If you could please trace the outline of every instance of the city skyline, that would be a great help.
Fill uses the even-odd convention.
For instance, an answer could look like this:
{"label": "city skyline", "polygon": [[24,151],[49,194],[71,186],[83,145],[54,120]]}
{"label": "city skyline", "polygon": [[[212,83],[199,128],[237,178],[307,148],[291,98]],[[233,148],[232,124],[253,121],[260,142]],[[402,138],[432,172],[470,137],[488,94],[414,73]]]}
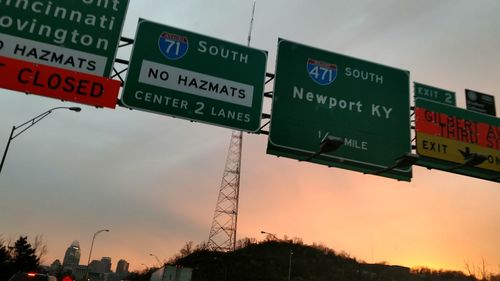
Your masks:
{"label": "city skyline", "polygon": [[89,256],[88,264],[82,264],[80,257],[80,243],[75,239],[67,249],[64,256],[63,263],[61,264],[60,259],[56,259],[49,264],[51,265],[41,263],[40,265],[46,269],[48,273],[57,276],[73,276],[77,280],[84,280],[86,275],[91,277],[89,278],[96,278],[101,281],[103,277],[106,280],[119,280],[129,274],[129,268],[130,264],[125,259],[121,258],[115,265],[115,270],[113,270],[113,262],[112,258],[108,256],[104,256],[100,258],[95,257],[90,260],[91,257]]}
{"label": "city skyline", "polygon": [[[0,89],[0,150],[5,148],[11,128],[51,108],[61,106],[81,106],[82,112],[56,111],[12,142],[0,178],[0,236],[14,241],[20,234],[32,239],[37,235],[43,235],[48,249],[44,264],[63,258],[72,241],[80,241],[80,264],[86,265],[92,243],[92,257],[110,257],[112,261],[128,260],[131,272],[158,263],[152,253],[162,261],[176,255],[188,240],[198,244],[207,241],[231,135],[228,129],[125,108],[104,109]],[[262,230],[280,237],[301,237],[306,244],[322,243],[338,252],[344,251],[359,259],[374,263],[383,262],[411,267],[424,266],[437,269],[465,270],[465,263],[479,265],[484,259],[490,272],[499,272],[500,256],[496,246],[500,244],[500,189],[498,183],[415,166],[412,182],[401,182],[370,175],[266,155],[267,136],[244,133],[237,239],[248,237],[263,240]],[[465,108],[465,88],[493,95],[499,101],[500,38],[498,34],[500,2],[494,1],[398,1],[394,0],[345,2],[341,1],[272,0],[257,2],[250,46],[268,51],[267,72],[274,73],[278,38],[284,38],[318,48],[410,71],[410,83],[418,82],[456,92],[458,107]],[[177,3],[159,0],[130,1],[122,36],[134,39],[138,20],[142,18],[246,46],[253,1],[220,0],[213,2],[194,0]],[[129,60],[130,48],[119,48],[118,57]],[[269,113],[271,100],[265,98],[264,112]],[[93,234],[100,229],[110,229],[93,240]],[[413,104],[413,90],[410,86],[410,103]]]}
{"label": "city skyline", "polygon": [[[70,267],[81,265],[86,265],[81,263],[80,248],[80,242],[75,239],[67,249],[64,255],[62,266],[62,270],[64,270],[64,266],[67,265],[72,266]],[[120,259],[116,264],[115,272],[120,271],[125,272],[123,271],[128,271],[129,263],[124,259]],[[91,262],[97,262],[105,260],[106,262],[110,262],[110,266],[105,270],[110,271],[112,268],[112,259],[107,256],[103,256],[99,259],[92,259]],[[49,263],[51,264],[62,259],[57,258]],[[49,260],[43,265],[48,265]]]}

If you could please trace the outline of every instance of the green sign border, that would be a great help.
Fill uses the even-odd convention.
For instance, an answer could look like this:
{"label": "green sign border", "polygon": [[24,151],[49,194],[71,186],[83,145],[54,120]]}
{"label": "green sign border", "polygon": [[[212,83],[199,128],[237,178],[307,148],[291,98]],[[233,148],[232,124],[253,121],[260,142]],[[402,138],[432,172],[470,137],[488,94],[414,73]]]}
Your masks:
{"label": "green sign border", "polygon": [[[126,80],[122,95],[122,102],[127,107],[140,110],[229,128],[251,132],[257,132],[261,126],[261,120],[267,60],[267,52],[174,27],[157,23],[143,19],[139,19],[135,41],[133,48]],[[140,82],[141,68],[144,60],[174,69],[203,75],[216,79],[253,86],[253,89],[250,106],[216,99],[191,93],[184,91],[186,85],[182,90]],[[175,60],[168,60],[158,47],[158,39],[163,32],[174,34],[187,38],[189,46],[184,56]],[[185,106],[181,108],[176,108],[154,104],[138,98],[133,95],[139,91],[152,93],[160,98],[184,101]],[[241,57],[239,62],[216,55],[209,54],[207,50],[212,49],[214,54],[217,47],[233,51],[239,54],[247,54],[246,64],[242,62]],[[242,113],[249,122],[222,118],[215,113],[222,111]],[[179,76],[175,76],[170,71],[170,83],[180,84]],[[203,40],[203,47],[200,45]],[[202,48],[205,52],[201,52]]]}
{"label": "green sign border", "polygon": [[[400,131],[396,133],[394,127],[385,124],[378,127],[384,129],[391,128],[390,136],[368,140],[375,147],[376,145],[387,146],[387,138],[399,138],[400,151],[394,153],[377,152],[385,159],[386,165],[370,163],[370,159],[363,159],[363,152],[359,152],[355,157],[351,157],[353,149],[342,146],[335,151],[324,153],[307,161],[329,166],[333,166],[365,173],[376,173],[393,165],[397,159],[411,152],[410,115],[410,80],[408,71],[382,65],[300,44],[280,38],[278,42],[278,49],[275,75],[270,132],[268,142],[267,153],[279,156],[283,156],[299,160],[305,160],[311,155],[319,151],[322,137],[316,131],[321,130],[324,134],[328,131],[330,136],[366,139],[358,136],[369,133],[372,138],[376,135],[369,131],[376,121],[364,119],[370,113],[371,101],[374,105],[378,100],[372,96],[362,101],[365,108],[361,116],[348,117],[344,114],[339,114],[320,104],[303,105],[308,91],[331,96],[332,92],[339,91],[334,95],[339,99],[360,99],[365,98],[361,92],[353,97],[351,85],[362,82],[358,81],[340,81],[343,69],[342,64],[374,72],[383,73],[392,79],[391,74],[400,78],[397,91],[390,92],[397,95],[402,92],[399,102],[404,104],[398,108],[396,116],[405,116],[404,121],[399,117],[391,117],[391,121],[396,123]],[[319,86],[308,75],[306,65],[308,58],[337,65],[337,79],[328,86]],[[411,166],[384,172],[379,175],[400,180],[410,181],[411,177]],[[303,99],[294,103],[292,98],[293,84],[298,84],[305,89]],[[369,89],[372,93],[388,92],[383,88]],[[365,128],[351,129],[361,122],[366,122]],[[318,124],[317,119],[327,120],[328,125]],[[355,133],[354,137],[345,132]],[[286,44],[288,51],[282,49]],[[308,143],[301,146],[301,141]],[[380,100],[380,104],[387,104]],[[317,99],[311,95],[312,100]],[[305,135],[311,136],[304,139]],[[328,91],[323,87],[329,87]]]}

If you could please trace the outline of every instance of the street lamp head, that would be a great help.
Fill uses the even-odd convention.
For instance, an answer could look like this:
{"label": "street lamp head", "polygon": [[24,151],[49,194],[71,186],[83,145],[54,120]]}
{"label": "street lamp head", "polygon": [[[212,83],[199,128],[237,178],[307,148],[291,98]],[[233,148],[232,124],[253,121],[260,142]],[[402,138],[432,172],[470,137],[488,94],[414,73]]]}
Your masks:
{"label": "street lamp head", "polygon": [[94,233],[94,237],[103,232],[109,232],[109,229],[102,229]]}
{"label": "street lamp head", "polygon": [[[9,138],[8,142],[1,161],[0,164],[0,172],[1,172],[5,159],[10,143],[13,139],[17,137],[31,127],[52,113],[53,110],[60,109],[68,109],[76,112],[80,112],[82,108],[78,107],[55,107],[48,110],[21,124],[17,126],[13,126]],[[14,134],[15,130],[20,130],[18,133]]]}
{"label": "street lamp head", "polygon": [[263,234],[267,235],[268,238],[266,238],[270,240],[272,239],[269,239],[269,237],[272,237],[274,240],[278,241],[280,240],[275,234],[264,231],[261,231],[261,234]]}

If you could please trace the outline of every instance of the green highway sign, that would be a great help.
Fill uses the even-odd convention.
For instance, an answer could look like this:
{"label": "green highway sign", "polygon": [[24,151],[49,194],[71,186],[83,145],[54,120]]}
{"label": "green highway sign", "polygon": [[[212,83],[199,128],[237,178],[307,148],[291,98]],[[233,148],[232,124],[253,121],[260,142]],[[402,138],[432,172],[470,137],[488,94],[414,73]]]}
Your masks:
{"label": "green highway sign", "polygon": [[446,104],[456,106],[456,96],[454,92],[426,85],[420,83],[414,82],[414,98],[422,98],[427,99]]}
{"label": "green highway sign", "polygon": [[86,0],[54,0],[52,1],[0,1],[0,55],[29,62],[90,74],[109,77],[111,73],[129,1],[125,0],[100,1]]}
{"label": "green highway sign", "polygon": [[254,132],[259,130],[261,117],[267,58],[266,52],[176,28],[159,24],[141,19],[139,22],[125,85],[122,96],[122,103],[131,108],[193,120],[246,131]]}
{"label": "green highway sign", "polygon": [[[411,166],[395,166],[397,160],[411,152],[409,88],[409,72],[390,67],[280,39],[278,45],[277,63],[276,67],[269,140],[267,153],[358,171],[365,173],[370,173],[407,181],[411,180]],[[324,142],[331,138],[336,139],[340,146],[331,146]]]}

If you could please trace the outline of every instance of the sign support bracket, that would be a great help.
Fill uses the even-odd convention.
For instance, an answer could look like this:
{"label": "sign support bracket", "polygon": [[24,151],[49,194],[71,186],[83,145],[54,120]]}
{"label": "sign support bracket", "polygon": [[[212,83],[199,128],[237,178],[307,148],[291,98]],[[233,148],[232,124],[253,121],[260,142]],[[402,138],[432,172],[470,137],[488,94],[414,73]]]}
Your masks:
{"label": "sign support bracket", "polygon": [[[481,164],[488,159],[487,158],[487,157],[481,154],[477,153],[470,153],[467,151],[466,153],[462,153],[464,157],[464,163],[454,166],[448,169],[448,171],[453,171],[460,168],[467,167],[473,167],[477,166]],[[459,152],[463,152],[461,151],[459,150]]]}
{"label": "sign support bracket", "polygon": [[312,154],[308,157],[303,160],[298,160],[301,161],[309,161],[316,157],[321,155],[321,154],[337,150],[338,148],[344,144],[344,140],[342,138],[333,136],[326,135],[320,143],[320,150],[317,152]]}
{"label": "sign support bracket", "polygon": [[413,165],[417,162],[419,158],[417,154],[408,153],[396,159],[394,164],[393,165],[383,169],[369,173],[367,174],[377,175],[394,170],[394,169],[399,168],[408,167]]}

